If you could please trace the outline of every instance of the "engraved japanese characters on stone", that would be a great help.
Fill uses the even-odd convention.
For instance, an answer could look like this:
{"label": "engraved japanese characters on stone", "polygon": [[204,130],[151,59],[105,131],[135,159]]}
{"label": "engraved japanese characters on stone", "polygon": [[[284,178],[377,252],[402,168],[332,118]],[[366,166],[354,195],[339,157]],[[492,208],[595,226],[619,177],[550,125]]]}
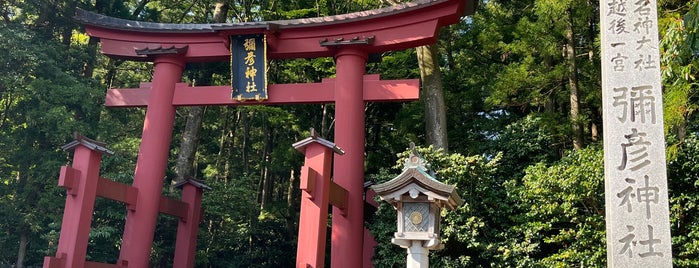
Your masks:
{"label": "engraved japanese characters on stone", "polygon": [[653,88],[651,85],[643,85],[629,88],[624,86],[612,88],[614,93],[612,106],[621,110],[618,114],[617,119],[622,123],[626,123],[628,118],[631,122],[656,124],[656,106]]}
{"label": "engraved japanese characters on stone", "polygon": [[645,140],[647,134],[644,132],[638,132],[637,128],[632,128],[631,133],[623,136],[628,142],[620,144],[622,157],[620,165],[616,168],[619,170],[626,170],[627,168],[632,171],[636,171],[651,164],[649,158],[648,149],[653,144],[649,141]]}
{"label": "engraved japanese characters on stone", "polygon": [[[622,244],[621,249],[616,253],[620,255],[625,255],[629,258],[633,258],[634,256],[638,256],[642,258],[653,257],[664,257],[663,253],[656,251],[655,246],[658,244],[662,244],[662,241],[654,237],[654,227],[651,225],[647,225],[647,235],[646,235],[648,239],[644,240],[637,240],[635,232],[636,228],[632,225],[626,225],[627,230],[627,234],[617,241]],[[636,254],[634,254],[634,248],[639,247],[646,250]]]}
{"label": "engraved japanese characters on stone", "polygon": [[629,214],[633,212],[633,202],[639,203],[645,206],[646,210],[646,219],[652,219],[651,208],[651,204],[658,204],[659,200],[659,195],[660,187],[649,185],[649,175],[644,175],[644,184],[640,187],[634,187],[637,179],[629,178],[624,179],[629,185],[621,191],[616,194],[617,197],[621,199],[618,207],[626,206],[626,210]]}

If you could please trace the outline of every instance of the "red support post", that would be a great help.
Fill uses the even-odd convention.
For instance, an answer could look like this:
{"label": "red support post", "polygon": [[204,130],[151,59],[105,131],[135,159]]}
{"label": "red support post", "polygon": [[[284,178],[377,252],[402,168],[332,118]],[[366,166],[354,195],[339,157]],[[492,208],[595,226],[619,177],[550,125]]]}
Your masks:
{"label": "red support post", "polygon": [[300,214],[296,263],[296,268],[304,268],[308,267],[317,268],[324,268],[325,248],[327,233],[327,224],[330,188],[330,177],[332,158],[333,154],[331,148],[322,145],[318,143],[311,143],[304,148],[305,152],[305,162],[300,175],[302,193]]}
{"label": "red support post", "polygon": [[76,134],[76,141],[64,146],[64,150],[69,149],[74,149],[73,163],[71,167],[65,166],[61,168],[59,185],[66,188],[67,194],[57,251],[55,257],[45,257],[43,266],[54,268],[62,267],[81,268],[85,266],[88,243],[92,217],[97,191],[101,158],[103,152],[111,153],[112,152],[92,141]]}
{"label": "red support post", "polygon": [[202,213],[201,206],[203,189],[210,189],[206,186],[189,179],[177,185],[182,187],[181,200],[188,205],[189,209],[185,218],[179,220],[178,226],[174,260],[173,265],[174,268],[189,268],[194,267],[195,262],[196,248],[198,229]]}
{"label": "red support post", "polygon": [[363,257],[363,239],[364,235],[363,202],[365,126],[365,105],[363,95],[363,78],[368,53],[360,49],[352,48],[340,48],[336,54],[336,58],[335,115],[336,120],[335,133],[335,141],[337,145],[344,149],[346,154],[341,157],[335,157],[334,173],[334,182],[348,192],[346,209],[333,208],[332,229],[331,268],[362,267]]}
{"label": "red support post", "polygon": [[175,116],[175,108],[172,103],[176,83],[180,82],[182,73],[185,65],[184,60],[177,55],[170,55],[166,54],[157,57],[154,61],[155,66],[154,71],[152,89],[147,107],[141,142],[134,177],[133,185],[138,191],[138,197],[134,210],[128,210],[119,261],[127,261],[132,267],[149,267],[149,261],[159,207],[160,200]]}

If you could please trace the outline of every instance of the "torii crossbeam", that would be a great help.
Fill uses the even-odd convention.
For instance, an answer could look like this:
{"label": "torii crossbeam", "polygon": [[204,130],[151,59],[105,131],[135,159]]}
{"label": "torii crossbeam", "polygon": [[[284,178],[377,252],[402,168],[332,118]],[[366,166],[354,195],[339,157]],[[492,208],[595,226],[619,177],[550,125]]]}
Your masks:
{"label": "torii crossbeam", "polygon": [[[134,206],[127,211],[127,219],[118,263],[126,263],[133,267],[147,267],[149,260],[174,121],[176,106],[199,105],[247,105],[325,103],[335,103],[335,143],[345,151],[345,155],[334,160],[334,183],[347,190],[347,205],[340,211],[334,207],[332,222],[331,267],[354,267],[370,266],[371,250],[363,248],[366,243],[363,214],[365,118],[364,111],[366,101],[408,101],[418,98],[418,80],[379,80],[377,75],[364,75],[368,54],[410,48],[435,43],[441,27],[459,22],[462,16],[472,14],[475,8],[475,0],[418,0],[384,8],[341,15],[291,20],[239,23],[201,24],[168,24],[133,21],[109,17],[81,10],[77,12],[75,19],[84,24],[87,34],[100,40],[102,53],[110,57],[128,60],[153,62],[155,66],[152,83],[145,83],[138,89],[113,89],[108,91],[105,104],[110,107],[147,107],[133,184],[139,194]],[[334,57],[336,64],[336,77],[318,83],[269,85],[269,99],[262,101],[240,101],[231,99],[230,86],[218,87],[192,87],[180,83],[185,65],[192,62],[223,62],[231,60],[230,35],[263,34],[267,37],[267,58],[272,59]],[[71,253],[57,252],[57,258]]]}
{"label": "torii crossbeam", "polygon": [[[251,101],[240,101],[230,98],[231,92],[231,86],[204,86],[192,87],[185,83],[177,83],[172,102],[174,106],[224,105],[266,105],[310,103],[331,103],[335,101],[335,79],[323,79],[321,83],[273,84],[269,86],[269,98],[263,102]],[[363,94],[365,102],[411,101],[419,98],[419,83],[418,79],[396,80],[380,80],[378,75],[364,75],[363,82]],[[110,107],[143,107],[147,106],[151,91],[152,83],[142,83],[139,88],[127,89],[111,89],[107,91],[105,106]]]}

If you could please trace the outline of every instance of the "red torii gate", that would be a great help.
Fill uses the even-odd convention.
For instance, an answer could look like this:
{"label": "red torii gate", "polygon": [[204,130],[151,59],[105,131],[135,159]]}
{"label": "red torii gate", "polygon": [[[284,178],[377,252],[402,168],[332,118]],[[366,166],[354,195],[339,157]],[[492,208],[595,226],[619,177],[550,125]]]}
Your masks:
{"label": "red torii gate", "polygon": [[[136,61],[152,61],[154,65],[153,83],[144,83],[137,89],[108,89],[105,105],[109,107],[147,107],[139,153],[132,187],[138,191],[135,204],[128,210],[119,262],[134,267],[147,267],[154,234],[175,115],[175,106],[212,105],[254,105],[308,103],[335,103],[335,142],[346,153],[334,161],[334,184],[348,191],[344,209],[333,208],[331,260],[333,267],[361,267],[371,256],[364,256],[364,248],[363,201],[365,122],[364,107],[366,101],[405,101],[418,99],[418,80],[380,80],[378,75],[364,75],[368,54],[409,48],[435,43],[440,28],[458,22],[462,16],[472,14],[475,8],[473,0],[417,0],[412,2],[379,9],[334,16],[281,21],[211,24],[169,24],[142,22],[119,19],[79,10],[75,18],[84,24],[89,35],[100,39],[102,53],[111,57]],[[335,57],[337,77],[310,84],[269,84],[269,98],[263,102],[231,100],[230,86],[191,87],[180,82],[185,64],[191,62],[217,62],[230,60],[229,35],[266,34],[268,47],[267,54],[268,59]]]}

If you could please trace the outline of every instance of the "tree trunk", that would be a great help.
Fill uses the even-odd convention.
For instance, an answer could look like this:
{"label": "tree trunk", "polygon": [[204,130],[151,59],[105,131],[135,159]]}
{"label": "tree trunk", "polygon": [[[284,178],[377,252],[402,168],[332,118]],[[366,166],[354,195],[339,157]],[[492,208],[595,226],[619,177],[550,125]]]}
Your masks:
{"label": "tree trunk", "polygon": [[290,241],[293,241],[297,230],[295,221],[297,209],[294,201],[298,199],[295,198],[295,190],[296,188],[295,183],[295,179],[294,170],[292,169],[290,170],[289,183],[286,194],[287,208],[287,213],[286,222],[288,233],[288,237],[286,238]]}
{"label": "tree trunk", "polygon": [[217,113],[221,114],[224,120],[219,140],[219,149],[215,166],[219,169],[223,167],[222,171],[219,170],[217,179],[226,183],[228,182],[228,168],[229,159],[231,159],[231,149],[234,144],[233,138],[235,135],[234,131],[238,121],[237,114],[231,107],[225,106],[220,108],[214,108],[217,109],[222,109]]}
{"label": "tree trunk", "polygon": [[70,16],[75,13],[77,6],[77,1],[65,1],[65,6],[62,14],[68,14],[68,16],[63,17],[58,20],[62,25],[62,29],[61,36],[62,42],[66,47],[70,47],[73,31],[73,27],[70,27]]}
{"label": "tree trunk", "polygon": [[590,122],[591,120],[590,129],[590,137],[593,143],[599,141],[599,131],[597,123],[597,113],[595,112],[594,111],[591,115]]}
{"label": "tree trunk", "polygon": [[219,175],[221,180],[228,185],[228,180],[230,177],[230,169],[231,171],[230,160],[232,157],[233,149],[235,145],[235,131],[240,120],[240,116],[241,112],[234,107],[223,107],[224,112],[223,113],[226,119],[221,135],[219,154],[217,161],[217,167],[223,166],[223,172]]}
{"label": "tree trunk", "polygon": [[107,72],[105,76],[105,83],[107,86],[107,88],[111,88],[113,87],[113,83],[116,76],[117,70],[122,63],[124,63],[124,60],[113,59],[109,58],[107,64]]}
{"label": "tree trunk", "polygon": [[15,97],[11,92],[7,91],[4,90],[0,84],[0,91],[3,91],[5,99],[2,99],[3,103],[4,101],[4,105],[2,108],[2,113],[0,117],[0,129],[3,129],[5,125],[6,119],[12,106]]}
{"label": "tree trunk", "polygon": [[332,124],[328,127],[328,122],[330,114],[328,111],[328,105],[323,103],[322,108],[323,108],[321,122],[320,136],[325,138],[329,138],[327,136],[328,133],[333,133],[331,132]]}
{"label": "tree trunk", "polygon": [[222,175],[224,183],[227,184],[229,180],[231,171],[230,159],[232,158],[232,149],[235,144],[235,139],[234,141],[235,134],[234,130],[230,129],[226,131],[227,141],[226,143],[228,147],[225,150],[225,155],[223,167],[223,173]]}
{"label": "tree trunk", "polygon": [[574,36],[572,12],[568,9],[566,13],[568,19],[566,33],[566,55],[568,62],[568,79],[570,91],[570,111],[569,115],[573,128],[573,145],[575,150],[579,150],[583,148],[584,144],[583,139],[583,130],[581,122],[580,113],[579,92],[577,70],[576,53]]}
{"label": "tree trunk", "polygon": [[270,172],[271,157],[270,156],[272,148],[273,138],[273,129],[269,125],[268,120],[264,120],[265,141],[265,145],[263,150],[262,157],[263,165],[261,173],[262,177],[262,188],[260,201],[261,201],[260,206],[263,210],[267,208],[272,199],[272,191],[274,182]]}
{"label": "tree trunk", "polygon": [[[687,120],[682,120],[682,122],[678,125],[676,126],[677,132],[677,138],[679,143],[683,143],[686,137],[687,129]],[[687,118],[688,116],[687,112],[686,114],[685,112],[684,118]]]}
{"label": "tree trunk", "polygon": [[447,62],[447,66],[449,71],[453,71],[457,68],[456,67],[454,56],[454,41],[459,38],[454,34],[454,32],[453,27],[446,27],[444,32],[443,30],[443,35],[446,39],[445,46]]}
{"label": "tree trunk", "polygon": [[176,181],[182,181],[189,177],[194,175],[193,168],[194,159],[196,154],[204,110],[204,106],[193,106],[187,108],[188,112],[186,118],[186,125],[183,134],[179,153],[176,162],[175,170],[176,174]]}
{"label": "tree trunk", "polygon": [[82,76],[89,79],[93,76],[95,65],[97,61],[97,59],[98,39],[94,37],[89,37],[88,45],[87,50],[88,58],[83,65]]}
{"label": "tree trunk", "polygon": [[17,258],[16,267],[19,268],[23,268],[24,266],[24,262],[26,254],[28,242],[28,236],[27,231],[22,230],[24,231],[20,231],[20,240]]}
{"label": "tree trunk", "polygon": [[[176,171],[176,181],[179,182],[184,180],[189,176],[193,176],[195,172],[193,170],[195,156],[196,154],[204,110],[204,106],[192,106],[187,109],[188,112],[185,129],[182,135],[182,139],[179,153],[176,162],[175,173]],[[224,23],[227,15],[228,9],[226,4],[222,2],[215,3],[215,8],[213,16],[214,22],[219,23]],[[202,84],[207,85],[211,84],[211,78],[213,74],[213,70],[210,68],[200,71],[199,79]],[[144,0],[142,3],[148,2]]]}
{"label": "tree trunk", "polygon": [[243,111],[239,110],[240,118],[240,122],[243,128],[242,139],[241,144],[240,142],[241,148],[241,156],[243,168],[243,174],[249,175],[249,149],[248,151],[250,137],[251,125],[250,118],[254,116],[253,112]]}
{"label": "tree trunk", "polygon": [[426,46],[421,46],[416,49],[422,82],[422,97],[425,104],[425,122],[427,143],[432,145],[436,148],[448,149],[448,145],[446,119],[446,108],[442,88],[441,72],[439,68],[437,50],[437,45],[433,44]]}
{"label": "tree trunk", "polygon": [[215,2],[215,7],[213,17],[214,22],[219,23],[225,23],[228,15],[229,10],[229,6],[227,3],[223,2],[217,2],[216,4]]}
{"label": "tree trunk", "polygon": [[[597,119],[601,117],[598,116],[602,112],[597,110],[599,109],[594,109],[591,114],[590,135],[592,142],[599,142],[599,126],[597,123]],[[588,40],[593,40],[597,37],[598,31],[596,25],[596,21],[593,16],[589,16],[587,31],[587,35]],[[596,48],[594,42],[587,42],[588,58],[589,63],[594,66],[595,62]],[[598,5],[598,3],[594,3],[590,0],[587,0],[587,6],[594,7]]]}

